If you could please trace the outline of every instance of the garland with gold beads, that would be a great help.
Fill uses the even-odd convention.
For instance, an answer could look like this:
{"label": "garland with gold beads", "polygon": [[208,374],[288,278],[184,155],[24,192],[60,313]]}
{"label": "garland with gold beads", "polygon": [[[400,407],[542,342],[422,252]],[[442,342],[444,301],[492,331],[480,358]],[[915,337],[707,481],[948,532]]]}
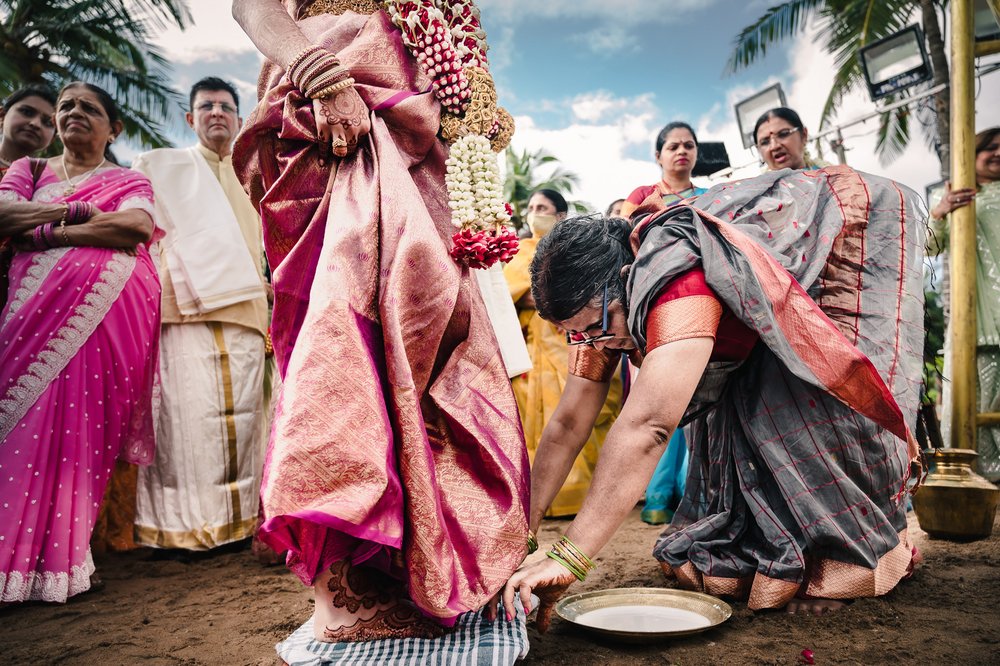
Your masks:
{"label": "garland with gold beads", "polygon": [[479,9],[469,0],[384,0],[383,5],[388,16],[400,30],[403,42],[432,83],[435,95],[442,105],[441,137],[452,146],[446,164],[446,180],[453,223],[457,228],[450,254],[459,263],[474,268],[487,268],[498,262],[506,263],[517,253],[518,239],[509,226],[511,207],[503,200],[502,186],[496,154],[508,146],[514,130],[513,119],[507,111],[497,106],[495,86],[488,70],[486,35],[481,26]]}

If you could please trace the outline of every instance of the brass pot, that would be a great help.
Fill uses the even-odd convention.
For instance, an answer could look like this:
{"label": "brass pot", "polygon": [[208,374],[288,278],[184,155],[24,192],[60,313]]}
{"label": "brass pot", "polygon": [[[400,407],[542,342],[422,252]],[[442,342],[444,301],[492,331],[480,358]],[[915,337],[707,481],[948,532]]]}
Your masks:
{"label": "brass pot", "polygon": [[922,486],[913,494],[913,505],[920,527],[933,537],[956,540],[973,540],[989,537],[992,531],[995,513],[1000,499],[1000,490],[973,470],[973,465],[978,454],[971,449],[937,448],[929,456],[935,468],[928,474]]}

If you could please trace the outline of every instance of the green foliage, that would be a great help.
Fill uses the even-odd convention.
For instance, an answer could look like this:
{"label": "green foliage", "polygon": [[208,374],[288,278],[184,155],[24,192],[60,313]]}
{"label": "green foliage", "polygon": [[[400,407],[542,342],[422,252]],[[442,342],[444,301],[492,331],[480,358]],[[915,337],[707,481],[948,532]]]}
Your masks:
{"label": "green foliage", "polygon": [[57,89],[69,81],[82,80],[100,86],[110,93],[120,107],[126,136],[149,148],[169,145],[166,135],[166,121],[175,111],[181,96],[169,86],[169,65],[161,52],[148,42],[155,32],[171,25],[185,28],[192,20],[185,0],[0,0],[0,96],[28,83],[46,83]]}
{"label": "green foliage", "polygon": [[[524,223],[524,211],[527,207],[531,194],[539,188],[555,189],[566,197],[571,210],[578,213],[588,212],[591,206],[581,201],[569,201],[569,195],[579,183],[579,176],[559,166],[559,159],[543,150],[530,153],[526,150],[519,153],[509,146],[505,152],[506,171],[504,185],[504,196],[514,210],[511,221],[519,230]],[[551,172],[544,180],[539,177],[538,172],[551,167]]]}
{"label": "green foliage", "polygon": [[[790,0],[767,10],[764,15],[737,35],[727,69],[732,73],[749,66],[766,54],[768,47],[802,33],[807,27],[811,19],[815,19],[818,34],[826,51],[833,55],[836,68],[834,80],[824,105],[818,130],[822,130],[831,119],[844,97],[853,90],[865,86],[864,77],[858,52],[864,46],[895,33],[910,23],[920,10],[920,2],[916,0]],[[910,125],[905,111],[884,114],[880,120],[878,149],[880,159],[884,165],[898,157],[909,141]]]}
{"label": "green foliage", "polygon": [[925,293],[925,299],[924,322],[926,334],[924,340],[923,358],[924,362],[923,385],[921,401],[926,404],[936,404],[940,394],[943,369],[943,358],[941,354],[945,343],[945,316],[941,296],[938,291],[927,289]]}

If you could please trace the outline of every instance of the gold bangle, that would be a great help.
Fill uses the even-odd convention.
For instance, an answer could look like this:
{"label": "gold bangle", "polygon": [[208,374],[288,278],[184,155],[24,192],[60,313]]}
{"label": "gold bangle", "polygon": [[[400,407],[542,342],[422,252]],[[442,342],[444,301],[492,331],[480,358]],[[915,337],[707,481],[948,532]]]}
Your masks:
{"label": "gold bangle", "polygon": [[528,555],[532,554],[537,551],[539,546],[536,535],[533,531],[529,530],[527,537],[527,541]]}
{"label": "gold bangle", "polygon": [[339,66],[334,69],[319,73],[311,78],[308,85],[301,91],[308,97],[314,98],[317,92],[342,81],[350,77],[350,72],[345,68]]}
{"label": "gold bangle", "polygon": [[65,205],[63,214],[60,220],[59,225],[60,233],[63,239],[64,243],[67,247],[71,245],[66,229],[66,223],[69,209],[69,205]]}
{"label": "gold bangle", "polygon": [[348,78],[321,90],[311,95],[306,95],[312,99],[323,99],[353,86],[355,82],[353,78]]}
{"label": "gold bangle", "polygon": [[574,556],[580,559],[589,569],[594,569],[596,565],[593,560],[589,557],[566,536],[563,536],[561,540]]}

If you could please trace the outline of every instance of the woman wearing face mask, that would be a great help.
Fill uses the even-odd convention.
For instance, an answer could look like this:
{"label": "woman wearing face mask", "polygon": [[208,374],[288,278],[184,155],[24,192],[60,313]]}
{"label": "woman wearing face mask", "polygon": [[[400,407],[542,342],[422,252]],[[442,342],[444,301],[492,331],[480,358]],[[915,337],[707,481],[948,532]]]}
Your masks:
{"label": "woman wearing face mask", "polygon": [[626,219],[649,197],[656,195],[667,205],[704,193],[706,189],[693,186],[691,175],[698,158],[698,142],[693,129],[685,122],[671,122],[660,131],[656,138],[654,157],[662,172],[660,181],[652,185],[638,187],[627,198],[621,207],[620,216]]}
{"label": "woman wearing face mask", "polygon": [[39,86],[27,86],[14,92],[4,100],[0,109],[3,130],[0,142],[0,179],[5,174],[11,163],[18,159],[38,153],[48,147],[54,137],[55,129],[54,117],[56,96],[50,89]]}
{"label": "woman wearing face mask", "polygon": [[[539,189],[530,197],[527,209],[527,222],[532,236],[521,241],[519,252],[504,270],[517,311],[533,367],[530,371],[514,378],[512,383],[522,421],[529,458],[533,459],[544,429],[548,427],[559,428],[559,423],[548,424],[567,385],[568,361],[569,354],[565,334],[552,324],[539,318],[530,291],[529,267],[539,241],[548,234],[557,223],[567,216],[568,206],[563,196],[552,189]],[[620,410],[621,398],[621,383],[617,378],[609,387],[607,398],[603,396],[598,417],[586,435],[587,442],[575,460],[565,482],[548,509],[547,516],[563,516],[576,514],[589,487],[591,477],[603,439]]]}
{"label": "woman wearing face mask", "polygon": [[[621,217],[628,219],[639,205],[651,197],[658,198],[668,206],[683,200],[703,194],[706,190],[692,185],[691,175],[698,158],[698,141],[692,128],[684,122],[671,122],[662,129],[656,138],[654,158],[661,168],[662,176],[659,183],[638,188],[631,193],[621,208]],[[646,491],[645,502],[641,517],[644,522],[655,525],[663,524],[669,521],[673,514],[672,510],[683,496],[688,456],[683,430],[677,429],[659,463]]]}
{"label": "woman wearing face mask", "polygon": [[766,112],[757,120],[754,130],[754,140],[761,158],[766,164],[769,170],[791,169],[795,170],[806,169],[812,170],[827,166],[810,158],[807,152],[808,131],[795,111],[786,107],[777,107]]}

